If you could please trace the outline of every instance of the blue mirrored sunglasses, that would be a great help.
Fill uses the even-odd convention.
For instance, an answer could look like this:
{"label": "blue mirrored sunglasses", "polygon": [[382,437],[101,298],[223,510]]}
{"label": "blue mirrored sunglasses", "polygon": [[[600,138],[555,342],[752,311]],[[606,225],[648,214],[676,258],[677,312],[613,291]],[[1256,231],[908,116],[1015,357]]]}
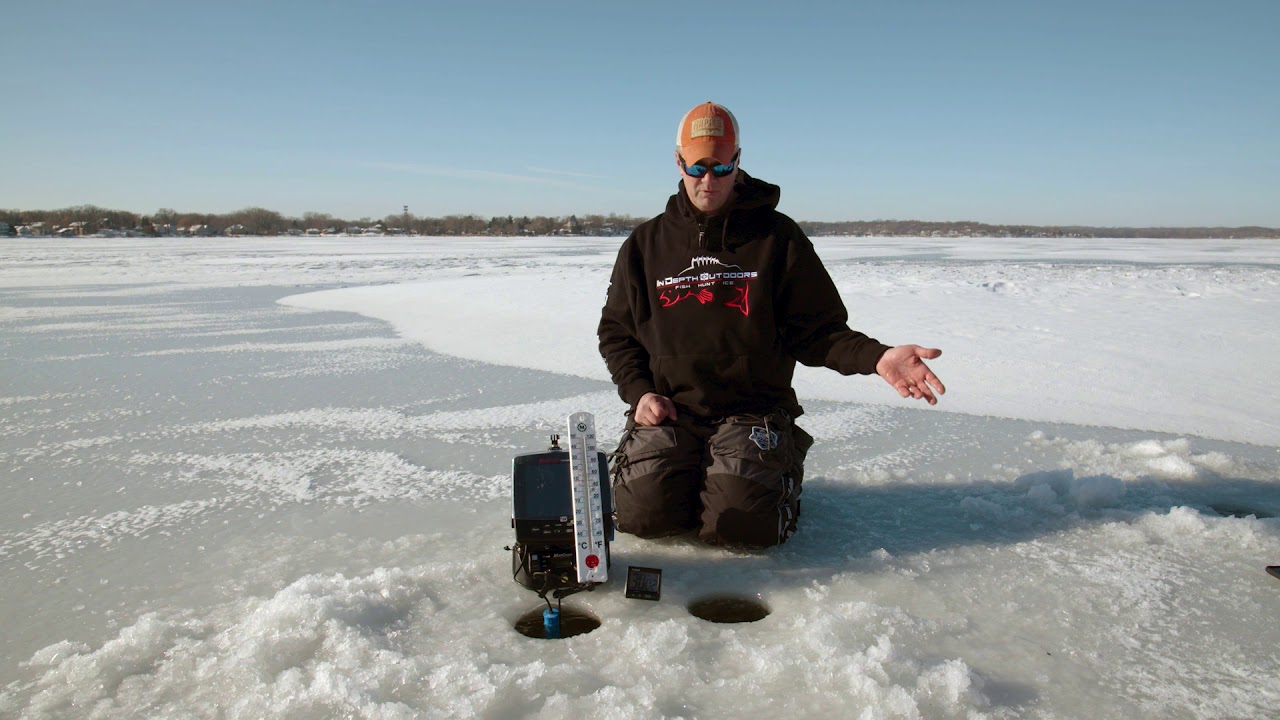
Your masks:
{"label": "blue mirrored sunglasses", "polygon": [[686,165],[684,158],[680,156],[680,162],[682,170],[691,177],[696,178],[701,178],[709,171],[716,177],[725,177],[732,173],[735,168],[740,151],[738,151],[728,164],[721,164],[708,167],[702,164]]}

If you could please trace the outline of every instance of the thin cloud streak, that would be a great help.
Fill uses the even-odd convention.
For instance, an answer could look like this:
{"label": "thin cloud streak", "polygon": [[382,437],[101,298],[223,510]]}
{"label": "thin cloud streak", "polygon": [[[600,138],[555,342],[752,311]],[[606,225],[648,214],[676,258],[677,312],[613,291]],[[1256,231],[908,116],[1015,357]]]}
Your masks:
{"label": "thin cloud streak", "polygon": [[578,189],[588,189],[582,185],[552,178],[470,169],[381,162],[368,162],[362,164],[366,168],[427,176],[473,180],[487,180]]}
{"label": "thin cloud streak", "polygon": [[532,172],[566,176],[589,179],[595,179],[599,180],[608,179],[603,176],[585,173],[545,168],[532,166],[528,166],[526,169]]}

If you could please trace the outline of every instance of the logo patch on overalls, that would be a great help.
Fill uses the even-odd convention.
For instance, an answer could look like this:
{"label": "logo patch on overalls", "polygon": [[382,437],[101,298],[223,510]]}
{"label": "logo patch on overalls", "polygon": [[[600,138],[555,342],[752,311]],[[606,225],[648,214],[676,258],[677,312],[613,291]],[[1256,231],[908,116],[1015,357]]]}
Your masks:
{"label": "logo patch on overalls", "polygon": [[778,437],[777,433],[763,427],[753,426],[751,431],[750,438],[761,450],[766,451],[776,448],[778,445]]}

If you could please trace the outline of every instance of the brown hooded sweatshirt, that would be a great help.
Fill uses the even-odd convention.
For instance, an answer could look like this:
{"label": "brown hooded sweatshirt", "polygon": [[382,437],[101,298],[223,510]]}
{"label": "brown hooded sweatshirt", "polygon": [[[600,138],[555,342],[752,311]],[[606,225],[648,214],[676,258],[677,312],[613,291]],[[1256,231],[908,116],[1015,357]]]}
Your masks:
{"label": "brown hooded sweatshirt", "polygon": [[780,407],[796,417],[803,411],[791,386],[796,360],[810,366],[825,366],[845,375],[874,373],[877,361],[889,347],[848,327],[848,314],[836,288],[810,242],[793,220],[776,210],[781,188],[740,173],[733,202],[717,216],[705,216],[692,205],[682,185],[670,199],[664,213],[638,226],[620,248],[598,330],[601,351],[622,399],[633,408],[645,393],[654,392],[672,399],[681,409],[709,418],[749,412],[764,413]]}

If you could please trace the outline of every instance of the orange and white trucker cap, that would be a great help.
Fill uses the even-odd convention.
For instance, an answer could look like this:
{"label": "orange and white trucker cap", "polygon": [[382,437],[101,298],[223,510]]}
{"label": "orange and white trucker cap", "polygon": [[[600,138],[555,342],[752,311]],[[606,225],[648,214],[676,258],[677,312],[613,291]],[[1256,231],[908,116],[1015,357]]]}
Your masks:
{"label": "orange and white trucker cap", "polygon": [[713,158],[722,164],[729,164],[739,147],[739,131],[736,119],[730,111],[722,106],[708,101],[695,106],[684,115],[678,128],[677,147],[681,157],[690,164],[706,158]]}

